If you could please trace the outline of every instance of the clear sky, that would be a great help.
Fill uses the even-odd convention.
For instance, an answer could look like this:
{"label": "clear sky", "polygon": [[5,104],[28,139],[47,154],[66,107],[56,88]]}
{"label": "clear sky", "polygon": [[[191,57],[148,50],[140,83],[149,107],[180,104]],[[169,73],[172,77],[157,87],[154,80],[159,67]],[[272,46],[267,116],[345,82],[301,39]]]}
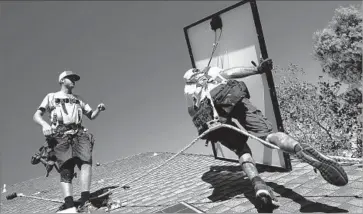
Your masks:
{"label": "clear sky", "polygon": [[[55,1],[1,3],[0,29],[1,71],[0,85],[1,89],[0,140],[1,144],[1,187],[45,175],[44,166],[30,164],[31,157],[44,142],[40,127],[33,122],[32,117],[38,106],[47,93],[59,90],[58,75],[65,69],[72,70],[80,75],[81,79],[76,85],[75,93],[80,94],[94,108],[103,101],[108,109],[94,121],[85,120],[85,125],[95,135],[94,162],[104,163],[143,152],[154,151],[177,152],[196,137],[196,131],[187,113],[183,91],[183,74],[191,65],[182,28],[235,3],[226,1],[147,1],[112,1],[108,2],[94,1],[65,2]],[[258,1],[258,8],[269,55],[276,65],[287,66],[290,62],[300,65],[309,74],[304,78],[314,82],[321,73],[319,64],[311,58],[313,32],[326,26],[334,14],[334,9],[342,5],[361,4],[361,1]]]}

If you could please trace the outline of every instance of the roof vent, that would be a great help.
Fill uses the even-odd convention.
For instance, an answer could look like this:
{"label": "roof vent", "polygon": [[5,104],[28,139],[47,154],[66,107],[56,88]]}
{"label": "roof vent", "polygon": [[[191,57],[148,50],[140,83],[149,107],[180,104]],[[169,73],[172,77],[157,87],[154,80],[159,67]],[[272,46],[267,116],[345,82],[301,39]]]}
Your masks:
{"label": "roof vent", "polygon": [[173,205],[163,209],[163,210],[158,211],[155,213],[204,213],[204,212],[193,206],[185,202],[180,202],[180,203]]}

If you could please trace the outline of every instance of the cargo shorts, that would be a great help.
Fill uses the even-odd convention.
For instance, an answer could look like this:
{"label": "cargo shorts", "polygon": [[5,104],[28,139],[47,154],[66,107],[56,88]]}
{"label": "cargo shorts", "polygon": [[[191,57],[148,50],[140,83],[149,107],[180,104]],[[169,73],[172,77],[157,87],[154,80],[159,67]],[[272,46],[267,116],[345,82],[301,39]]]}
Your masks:
{"label": "cargo shorts", "polygon": [[[261,139],[265,140],[267,136],[273,132],[273,127],[271,122],[263,115],[261,111],[256,108],[250,101],[248,98],[244,98],[237,102],[229,116],[236,119],[249,133]],[[223,130],[223,139],[219,141],[225,146],[236,153],[239,157],[246,153],[252,153],[247,143],[248,137],[235,131],[231,130]]]}
{"label": "cargo shorts", "polygon": [[66,163],[73,161],[73,163],[78,165],[79,168],[82,163],[92,164],[92,154],[94,143],[94,139],[92,134],[82,129],[81,129],[75,134],[67,134],[49,137],[47,140],[48,144],[53,148],[53,150],[50,155],[55,157],[57,163],[60,169]]}

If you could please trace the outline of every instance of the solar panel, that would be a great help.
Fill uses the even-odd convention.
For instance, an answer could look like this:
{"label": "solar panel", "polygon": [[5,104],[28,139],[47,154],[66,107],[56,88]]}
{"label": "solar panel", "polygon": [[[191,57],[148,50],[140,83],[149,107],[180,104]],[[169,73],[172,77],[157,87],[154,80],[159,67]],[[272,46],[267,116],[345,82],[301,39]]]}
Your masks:
{"label": "solar panel", "polygon": [[[208,66],[214,67],[218,67],[222,70],[235,67],[250,67],[259,62],[261,57],[266,58],[268,57],[266,45],[263,37],[263,33],[258,13],[256,0],[245,0],[210,15],[184,28],[184,33],[190,56],[192,67],[203,69]],[[269,120],[272,123],[274,132],[283,131],[283,126],[281,117],[278,106],[272,75],[270,71],[266,71],[264,75],[252,75],[239,80],[243,80],[249,91],[251,103],[263,113]],[[252,138],[248,138],[247,143],[252,151],[255,162],[262,165],[270,166],[271,169],[276,168],[291,171],[291,162],[288,154],[278,150],[270,148]],[[212,145],[212,151],[208,152],[200,143],[187,151],[196,154],[211,154],[212,152],[216,159],[239,163],[239,157],[232,151],[219,142]],[[238,121],[234,121],[239,129],[244,129]],[[215,30],[211,30],[222,26],[223,30]],[[211,50],[215,50],[213,56]]]}
{"label": "solar panel", "polygon": [[204,213],[204,212],[193,206],[185,202],[180,202],[180,203],[173,205],[158,211],[155,213]]}

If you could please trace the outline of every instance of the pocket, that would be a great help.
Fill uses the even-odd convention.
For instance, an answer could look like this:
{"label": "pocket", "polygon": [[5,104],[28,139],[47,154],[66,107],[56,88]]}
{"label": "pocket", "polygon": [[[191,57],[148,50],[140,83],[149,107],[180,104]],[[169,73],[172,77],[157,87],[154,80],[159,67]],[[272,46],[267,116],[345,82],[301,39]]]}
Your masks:
{"label": "pocket", "polygon": [[88,132],[89,140],[90,142],[93,147],[95,141],[94,138],[93,134],[89,133]]}
{"label": "pocket", "polygon": [[90,132],[86,132],[82,130],[80,132],[79,130],[78,137],[79,139],[84,142],[89,142],[92,146],[94,143],[94,139],[93,134],[89,133]]}
{"label": "pocket", "polygon": [[209,99],[204,99],[201,103],[192,119],[193,122],[197,129],[199,134],[203,133],[207,128],[207,127],[206,123],[212,120],[213,120],[213,110]]}

